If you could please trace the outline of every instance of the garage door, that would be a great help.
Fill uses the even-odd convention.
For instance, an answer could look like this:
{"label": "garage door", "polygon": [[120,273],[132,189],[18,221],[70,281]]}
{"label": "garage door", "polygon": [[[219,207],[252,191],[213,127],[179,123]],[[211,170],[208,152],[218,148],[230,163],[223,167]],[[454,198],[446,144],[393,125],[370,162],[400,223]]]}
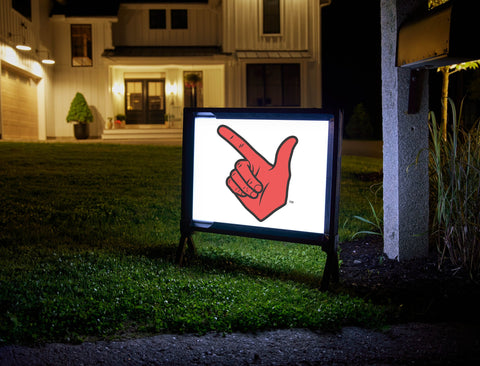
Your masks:
{"label": "garage door", "polygon": [[3,139],[21,139],[38,140],[37,90],[37,85],[34,79],[27,74],[2,64],[1,80],[0,84],[1,100],[1,135]]}

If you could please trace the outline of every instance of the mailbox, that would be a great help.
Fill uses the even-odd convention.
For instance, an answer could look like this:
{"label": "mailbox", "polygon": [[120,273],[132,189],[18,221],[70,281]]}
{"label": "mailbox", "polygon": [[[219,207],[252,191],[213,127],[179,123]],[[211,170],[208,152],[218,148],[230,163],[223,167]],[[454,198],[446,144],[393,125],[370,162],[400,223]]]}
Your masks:
{"label": "mailbox", "polygon": [[462,0],[456,0],[436,8],[423,17],[408,20],[399,28],[397,47],[397,66],[409,68],[435,68],[480,59],[480,42],[476,39],[478,35],[478,14],[475,5],[476,1]]}

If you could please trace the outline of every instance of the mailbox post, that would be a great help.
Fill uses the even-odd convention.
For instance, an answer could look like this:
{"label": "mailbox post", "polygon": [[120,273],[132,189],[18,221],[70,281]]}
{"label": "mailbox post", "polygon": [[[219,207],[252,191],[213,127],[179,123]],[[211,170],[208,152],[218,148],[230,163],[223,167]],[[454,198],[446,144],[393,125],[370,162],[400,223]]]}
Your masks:
{"label": "mailbox post", "polygon": [[[472,42],[468,35],[475,34],[476,21],[475,2],[470,0],[454,0],[430,12],[426,12],[426,0],[381,0],[382,60],[382,93],[384,177],[384,250],[389,258],[400,260],[426,256],[428,252],[429,183],[428,170],[428,143],[429,139],[428,126],[428,69],[480,59],[480,48],[478,43]],[[419,153],[419,161],[415,163]]]}
{"label": "mailbox post", "polygon": [[[397,38],[400,25],[416,8],[426,2],[422,0],[407,1],[397,0],[381,0],[382,90],[383,137],[384,201],[384,251],[390,259],[404,260],[426,256],[428,252],[428,195],[429,191],[428,172],[428,159],[426,149],[428,149],[428,75],[424,72],[420,74],[418,89],[420,102],[416,114],[408,114],[408,107],[410,83],[410,69],[397,68]],[[411,167],[421,149],[425,150],[417,165]]]}

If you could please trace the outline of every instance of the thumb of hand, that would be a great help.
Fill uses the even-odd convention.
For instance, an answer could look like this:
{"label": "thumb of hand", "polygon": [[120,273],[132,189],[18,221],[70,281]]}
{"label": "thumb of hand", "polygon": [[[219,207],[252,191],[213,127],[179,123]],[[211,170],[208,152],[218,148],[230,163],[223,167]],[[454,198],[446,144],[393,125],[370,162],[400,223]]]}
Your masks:
{"label": "thumb of hand", "polygon": [[290,169],[290,162],[292,157],[293,151],[295,147],[299,140],[294,136],[290,136],[283,141],[280,145],[278,149],[276,154],[276,158],[274,166],[275,169]]}

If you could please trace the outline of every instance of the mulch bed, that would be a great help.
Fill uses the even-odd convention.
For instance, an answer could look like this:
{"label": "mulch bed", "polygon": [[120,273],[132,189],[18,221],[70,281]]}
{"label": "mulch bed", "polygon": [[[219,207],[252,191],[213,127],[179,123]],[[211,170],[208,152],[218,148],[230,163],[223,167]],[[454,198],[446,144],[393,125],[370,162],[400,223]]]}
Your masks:
{"label": "mulch bed", "polygon": [[469,277],[467,273],[449,263],[444,263],[440,269],[438,265],[438,256],[436,252],[432,252],[427,258],[404,261],[390,260],[383,253],[383,242],[380,236],[371,236],[366,238],[340,244],[340,260],[341,260],[339,289],[370,300],[376,303],[388,305],[397,310],[394,321],[458,321],[479,322],[480,296],[480,284]]}

